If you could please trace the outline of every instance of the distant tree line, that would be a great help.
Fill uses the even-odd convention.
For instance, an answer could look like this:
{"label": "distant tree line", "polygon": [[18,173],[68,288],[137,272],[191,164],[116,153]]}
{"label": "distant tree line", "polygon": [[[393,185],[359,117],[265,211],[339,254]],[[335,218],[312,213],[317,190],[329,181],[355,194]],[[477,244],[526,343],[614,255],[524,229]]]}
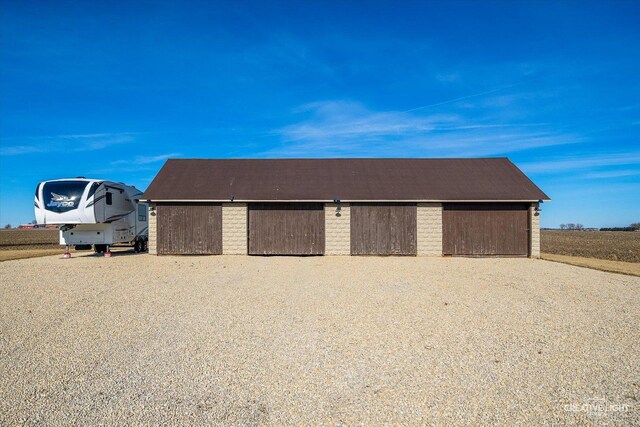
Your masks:
{"label": "distant tree line", "polygon": [[600,231],[640,231],[640,222],[629,224],[631,225],[627,227],[618,227],[600,228]]}
{"label": "distant tree line", "polygon": [[635,229],[631,227],[609,227],[605,228],[600,228],[600,231],[635,231]]}
{"label": "distant tree line", "polygon": [[561,224],[560,227],[561,230],[583,230],[584,228],[585,227],[581,224],[576,224],[570,223],[568,224]]}
{"label": "distant tree line", "polygon": [[[601,231],[640,231],[640,222],[633,223],[627,227],[608,227],[598,229]],[[575,230],[577,231],[584,230],[584,226],[581,224],[567,223],[569,224],[560,224],[560,229],[563,230],[571,230],[571,231]]]}

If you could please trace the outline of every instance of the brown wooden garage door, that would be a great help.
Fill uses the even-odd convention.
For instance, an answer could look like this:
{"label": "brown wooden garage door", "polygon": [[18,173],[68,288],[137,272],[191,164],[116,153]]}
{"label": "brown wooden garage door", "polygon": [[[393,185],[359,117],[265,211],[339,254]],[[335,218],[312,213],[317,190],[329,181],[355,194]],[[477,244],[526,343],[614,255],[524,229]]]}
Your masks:
{"label": "brown wooden garage door", "polygon": [[222,254],[222,207],[220,203],[169,203],[157,205],[157,254],[197,255],[214,254]]}
{"label": "brown wooden garage door", "polygon": [[256,255],[323,255],[325,248],[325,226],[324,207],[322,203],[251,203],[249,207],[249,254]]}
{"label": "brown wooden garage door", "polygon": [[351,255],[416,255],[417,237],[417,211],[416,204],[402,203],[353,203],[350,208],[351,222]]}
{"label": "brown wooden garage door", "polygon": [[448,255],[528,255],[528,204],[473,203],[453,203],[443,205],[443,254]]}

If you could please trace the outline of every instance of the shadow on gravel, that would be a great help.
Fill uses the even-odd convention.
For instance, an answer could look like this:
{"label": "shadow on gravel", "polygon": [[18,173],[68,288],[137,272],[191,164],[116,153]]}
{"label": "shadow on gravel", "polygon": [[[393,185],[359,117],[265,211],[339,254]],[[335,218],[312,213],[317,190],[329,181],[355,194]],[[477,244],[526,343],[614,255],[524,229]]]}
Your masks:
{"label": "shadow on gravel", "polygon": [[[148,255],[148,252],[135,252],[133,248],[111,248],[111,257],[133,256],[138,255]],[[85,251],[78,251],[72,252],[72,257],[80,257],[87,258],[85,257],[96,258],[105,258],[104,254],[100,253],[96,253],[90,249]]]}

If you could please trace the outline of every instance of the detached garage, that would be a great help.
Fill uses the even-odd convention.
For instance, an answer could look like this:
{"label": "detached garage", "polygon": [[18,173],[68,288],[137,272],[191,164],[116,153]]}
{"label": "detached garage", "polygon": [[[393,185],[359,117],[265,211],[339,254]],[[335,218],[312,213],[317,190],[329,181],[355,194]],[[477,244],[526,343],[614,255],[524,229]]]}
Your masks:
{"label": "detached garage", "polygon": [[539,204],[550,199],[507,158],[475,159],[173,159],[166,162],[143,196],[149,203],[149,253],[163,255],[212,255],[216,254],[281,255],[482,256],[539,256]]}

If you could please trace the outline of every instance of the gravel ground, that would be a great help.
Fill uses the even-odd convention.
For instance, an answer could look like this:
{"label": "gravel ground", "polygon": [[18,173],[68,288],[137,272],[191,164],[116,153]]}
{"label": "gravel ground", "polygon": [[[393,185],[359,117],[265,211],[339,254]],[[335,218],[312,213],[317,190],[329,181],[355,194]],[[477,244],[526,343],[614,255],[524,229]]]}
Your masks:
{"label": "gravel ground", "polygon": [[569,424],[640,425],[640,279],[539,260],[517,259],[450,259],[351,257],[156,257],[145,255],[121,255],[108,259],[84,255],[67,260],[49,257],[0,263],[0,425],[253,424],[373,425],[380,424],[493,424],[510,425]]}

